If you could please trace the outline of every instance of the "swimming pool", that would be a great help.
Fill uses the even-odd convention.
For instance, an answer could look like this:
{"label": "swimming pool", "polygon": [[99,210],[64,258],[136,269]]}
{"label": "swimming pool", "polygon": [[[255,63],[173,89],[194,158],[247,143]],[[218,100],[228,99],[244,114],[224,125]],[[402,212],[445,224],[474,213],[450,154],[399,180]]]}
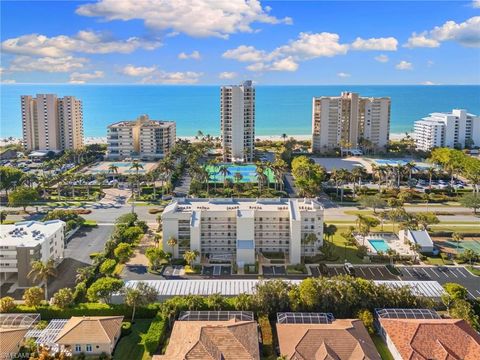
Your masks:
{"label": "swimming pool", "polygon": [[386,241],[383,239],[368,239],[368,241],[374,249],[378,252],[383,252],[383,253],[387,252],[390,248]]}
{"label": "swimming pool", "polygon": [[379,165],[382,165],[387,166],[385,165],[395,166],[399,165],[401,166],[405,166],[408,162],[407,160],[397,159],[375,159],[374,162]]}
{"label": "swimming pool", "polygon": [[[228,173],[225,178],[230,180],[235,183],[236,182],[235,177],[235,173],[240,173],[242,177],[239,182],[246,183],[257,182],[256,165],[252,164],[240,165],[225,164],[228,169]],[[206,165],[206,169],[209,173],[211,178],[211,182],[216,183],[222,183],[224,180],[224,176],[219,171],[223,164],[213,166],[211,165]],[[273,172],[269,169],[265,169],[265,174],[269,182],[271,183],[275,181]]]}

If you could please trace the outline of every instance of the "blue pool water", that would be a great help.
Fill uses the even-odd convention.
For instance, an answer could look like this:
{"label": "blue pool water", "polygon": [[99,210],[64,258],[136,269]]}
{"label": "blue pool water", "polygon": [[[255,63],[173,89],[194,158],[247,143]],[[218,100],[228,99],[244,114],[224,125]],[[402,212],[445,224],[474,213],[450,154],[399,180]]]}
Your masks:
{"label": "blue pool water", "polygon": [[405,160],[393,159],[374,159],[375,163],[379,165],[383,165],[398,166],[396,165],[404,166],[409,162]]}
{"label": "blue pool water", "polygon": [[[235,178],[234,177],[236,173],[240,173],[242,175],[242,179],[239,181],[242,183],[257,182],[256,165],[252,164],[248,165],[230,165],[226,164],[228,168],[229,174],[227,174],[226,179],[229,179],[235,182]],[[211,181],[219,183],[223,181],[223,175],[218,171],[223,164],[220,164],[216,166],[207,166],[207,171],[209,171],[211,177]],[[267,177],[269,182],[274,182],[274,175],[270,169],[266,169],[265,174]]]}
{"label": "blue pool water", "polygon": [[384,253],[388,251],[390,247],[388,245],[385,240],[381,239],[368,239],[369,242],[377,252],[382,252]]}

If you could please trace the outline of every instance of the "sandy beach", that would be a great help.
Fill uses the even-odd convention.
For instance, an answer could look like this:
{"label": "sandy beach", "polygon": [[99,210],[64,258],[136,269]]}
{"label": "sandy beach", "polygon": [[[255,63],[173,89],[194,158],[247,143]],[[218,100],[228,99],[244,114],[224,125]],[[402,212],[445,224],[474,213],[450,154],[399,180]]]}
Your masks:
{"label": "sandy beach", "polygon": [[[107,137],[84,137],[84,145],[97,144],[107,144]],[[256,139],[263,140],[277,141],[281,141],[284,139],[279,135],[260,135],[255,137]],[[22,139],[14,138],[2,138],[0,141],[0,146],[5,146],[11,144],[19,143]],[[311,140],[311,135],[307,134],[305,135],[289,135],[288,138],[293,138],[299,141]],[[399,140],[405,137],[405,133],[390,133],[390,140]],[[193,142],[197,140],[194,136],[178,136],[178,138],[191,141]]]}

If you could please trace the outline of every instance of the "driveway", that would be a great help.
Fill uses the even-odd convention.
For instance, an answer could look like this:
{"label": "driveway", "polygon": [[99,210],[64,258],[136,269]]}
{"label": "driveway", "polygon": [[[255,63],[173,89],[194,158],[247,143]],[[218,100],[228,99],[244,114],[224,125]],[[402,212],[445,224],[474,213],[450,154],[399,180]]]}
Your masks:
{"label": "driveway", "polygon": [[109,238],[114,229],[114,225],[105,225],[101,224],[94,227],[85,227],[81,229],[76,233],[73,236],[68,242],[65,249],[64,257],[65,259],[70,258],[76,261],[89,265],[91,264],[90,254],[96,252],[102,251],[106,242]]}

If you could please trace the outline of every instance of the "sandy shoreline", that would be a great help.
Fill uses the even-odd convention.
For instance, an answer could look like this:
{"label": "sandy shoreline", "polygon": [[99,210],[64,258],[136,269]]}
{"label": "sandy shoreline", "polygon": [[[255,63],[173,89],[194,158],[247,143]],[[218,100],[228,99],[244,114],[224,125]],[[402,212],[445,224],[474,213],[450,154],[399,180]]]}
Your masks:
{"label": "sandy shoreline", "polygon": [[[84,141],[85,145],[94,144],[107,144],[107,137],[85,137]],[[279,135],[257,135],[256,139],[264,140],[277,141],[281,141],[284,139]],[[5,146],[11,144],[19,143],[21,139],[15,138],[4,138],[0,140],[0,146]],[[289,135],[288,138],[293,138],[300,141],[311,140],[311,134],[307,134],[305,135]],[[399,140],[404,137],[405,137],[405,133],[390,133],[390,140]],[[195,141],[196,140],[195,136],[178,136],[178,138],[191,141]]]}

